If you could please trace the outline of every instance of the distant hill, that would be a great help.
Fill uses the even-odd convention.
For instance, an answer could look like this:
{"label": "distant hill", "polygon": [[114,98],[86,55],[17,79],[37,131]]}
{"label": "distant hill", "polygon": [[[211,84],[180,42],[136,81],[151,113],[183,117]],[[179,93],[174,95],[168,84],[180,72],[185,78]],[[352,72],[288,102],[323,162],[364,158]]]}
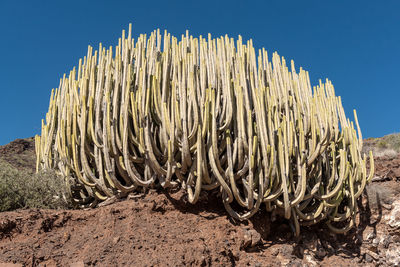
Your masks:
{"label": "distant hill", "polygon": [[371,150],[373,151],[374,155],[374,156],[378,157],[387,156],[391,157],[392,156],[396,156],[396,154],[400,153],[400,133],[396,133],[392,134],[386,135],[385,136],[377,138],[369,138],[364,140],[363,152],[367,153]]}
{"label": "distant hill", "polygon": [[35,172],[36,166],[35,168],[36,160],[34,139],[32,136],[31,138],[21,139],[17,139],[13,141],[6,145],[0,146],[0,160],[3,160],[10,164],[14,167],[20,170],[23,170],[31,172]]}

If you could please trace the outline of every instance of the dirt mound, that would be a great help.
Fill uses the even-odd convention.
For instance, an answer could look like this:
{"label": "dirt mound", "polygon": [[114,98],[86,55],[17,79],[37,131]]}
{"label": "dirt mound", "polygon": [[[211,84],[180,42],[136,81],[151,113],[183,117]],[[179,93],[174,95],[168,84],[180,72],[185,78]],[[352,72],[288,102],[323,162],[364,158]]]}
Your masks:
{"label": "dirt mound", "polygon": [[[200,201],[195,205],[188,204],[182,191],[170,192],[151,190],[146,195],[130,195],[128,199],[93,209],[83,210],[22,210],[0,213],[0,265],[7,263],[17,266],[321,266],[399,266],[400,237],[400,200],[400,186],[396,172],[399,166],[400,158],[376,158],[377,173],[374,181],[368,187],[362,199],[358,203],[359,211],[357,226],[345,236],[332,234],[324,224],[303,228],[299,239],[293,236],[291,225],[286,221],[262,212],[258,213],[248,221],[238,223],[228,216],[218,196],[203,191]],[[393,175],[382,175],[393,171]]]}

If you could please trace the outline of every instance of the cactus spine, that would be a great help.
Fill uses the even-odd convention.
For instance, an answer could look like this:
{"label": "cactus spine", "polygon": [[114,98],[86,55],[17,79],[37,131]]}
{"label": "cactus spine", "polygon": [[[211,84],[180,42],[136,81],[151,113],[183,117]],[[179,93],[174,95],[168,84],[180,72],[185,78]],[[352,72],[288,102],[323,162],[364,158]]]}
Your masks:
{"label": "cactus spine", "polygon": [[[361,155],[362,139],[355,110],[356,131],[353,122],[346,118],[340,98],[335,96],[334,88],[330,80],[311,88],[308,72],[302,69],[297,74],[293,61],[287,67],[285,59],[274,53],[270,62],[267,53],[263,48],[256,53],[251,40],[244,44],[240,35],[237,41],[227,36],[216,39],[183,35],[180,40],[165,32],[163,39],[158,29],[149,36],[141,35],[136,41],[132,38],[130,25],[127,37],[124,31],[116,47],[107,49],[100,45],[96,52],[89,46],[88,53],[70,73],[61,79],[58,89],[52,91],[48,113],[42,124],[42,134],[36,138],[37,168],[57,168],[70,184],[71,192],[77,205],[95,204],[115,195],[121,195],[159,185],[165,188],[181,186],[187,191],[189,203],[197,203],[201,190],[219,190],[225,207],[231,216],[241,220],[249,218],[264,206],[267,211],[280,210],[286,218],[292,220],[298,235],[301,225],[309,225],[324,220],[332,231],[339,233],[347,231],[352,227],[357,209],[356,201],[373,174],[373,158],[370,152],[371,171],[367,176],[365,155]],[[237,211],[232,206],[233,201],[241,207]]]}

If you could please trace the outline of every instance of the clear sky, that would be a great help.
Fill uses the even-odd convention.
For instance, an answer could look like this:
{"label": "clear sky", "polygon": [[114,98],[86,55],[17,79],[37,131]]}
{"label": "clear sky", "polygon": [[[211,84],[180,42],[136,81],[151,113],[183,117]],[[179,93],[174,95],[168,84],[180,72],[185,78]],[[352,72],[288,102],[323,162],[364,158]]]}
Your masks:
{"label": "clear sky", "polygon": [[391,0],[377,1],[344,1],[340,0],[322,1],[287,1],[281,0],[243,1],[172,1],[168,0],[138,1],[87,1],[83,0],[53,1],[36,1],[0,0],[0,146],[18,138],[24,138],[40,134],[41,121],[47,110],[51,89],[58,87],[60,77],[73,68],[86,53],[89,44],[97,48],[100,41],[106,46],[115,45],[123,29],[127,29],[129,23],[133,23],[133,35],[148,33],[157,28],[166,29],[174,35],[179,37],[187,28],[193,36],[211,34],[215,37],[226,34],[235,38],[240,34],[245,40],[251,38],[256,48],[265,47],[269,53],[276,51],[287,59],[294,59],[297,68],[301,66],[310,72],[312,84],[316,84],[320,78],[332,80],[337,94],[342,96],[346,114],[353,120],[352,109],[356,108],[364,137],[377,137],[400,131],[400,1]]}

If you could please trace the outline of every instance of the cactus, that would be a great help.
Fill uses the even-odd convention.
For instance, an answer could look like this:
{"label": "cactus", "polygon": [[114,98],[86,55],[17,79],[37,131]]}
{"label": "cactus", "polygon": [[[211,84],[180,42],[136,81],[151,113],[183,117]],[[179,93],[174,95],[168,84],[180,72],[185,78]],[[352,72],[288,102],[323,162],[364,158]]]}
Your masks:
{"label": "cactus", "polygon": [[241,37],[235,40],[227,36],[216,39],[183,35],[180,41],[165,31],[163,39],[158,29],[149,36],[140,35],[136,41],[131,37],[131,24],[126,37],[124,30],[116,48],[105,49],[101,44],[96,52],[89,46],[87,55],[69,74],[61,79],[58,89],[52,91],[48,113],[42,123],[42,134],[36,137],[37,169],[56,168],[69,184],[74,201],[79,205],[93,205],[114,196],[121,196],[150,187],[183,188],[190,203],[197,203],[201,190],[219,190],[223,205],[232,217],[241,220],[249,218],[263,207],[268,211],[278,211],[293,222],[297,236],[301,225],[311,225],[323,220],[334,233],[345,233],[353,226],[357,210],[356,200],[373,176],[373,158],[370,152],[370,172],[367,176],[366,155],[361,155],[362,138],[355,110],[355,124],[346,118],[340,97],[336,97],[332,83],[328,80],[311,88],[308,72],[301,68],[297,74],[293,61],[287,67],[285,59],[274,53],[270,62],[266,51],[262,49],[256,53],[251,40],[244,44]]}

